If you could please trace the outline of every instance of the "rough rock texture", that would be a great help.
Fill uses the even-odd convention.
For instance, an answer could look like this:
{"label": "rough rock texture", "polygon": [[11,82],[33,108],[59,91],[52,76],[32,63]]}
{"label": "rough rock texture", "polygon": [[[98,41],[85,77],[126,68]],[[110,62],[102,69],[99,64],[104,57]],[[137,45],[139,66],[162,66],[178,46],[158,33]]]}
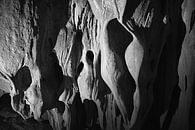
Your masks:
{"label": "rough rock texture", "polygon": [[44,129],[91,130],[159,130],[191,130],[195,129],[195,67],[195,0],[77,0],[0,0],[0,116],[0,129]]}

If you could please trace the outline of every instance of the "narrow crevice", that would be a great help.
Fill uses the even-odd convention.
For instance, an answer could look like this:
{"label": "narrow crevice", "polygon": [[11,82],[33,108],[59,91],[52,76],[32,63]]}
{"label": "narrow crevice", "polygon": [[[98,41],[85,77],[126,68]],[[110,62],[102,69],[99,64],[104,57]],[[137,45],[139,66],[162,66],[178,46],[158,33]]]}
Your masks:
{"label": "narrow crevice", "polygon": [[188,86],[187,80],[187,76],[185,74],[185,92],[187,90]]}
{"label": "narrow crevice", "polygon": [[195,10],[193,10],[191,14],[190,27],[189,33],[190,32],[191,32],[192,29],[194,25],[195,19]]}
{"label": "narrow crevice", "polygon": [[75,78],[76,80],[82,71],[84,66],[83,62],[80,62],[78,66],[76,72],[76,76]]}

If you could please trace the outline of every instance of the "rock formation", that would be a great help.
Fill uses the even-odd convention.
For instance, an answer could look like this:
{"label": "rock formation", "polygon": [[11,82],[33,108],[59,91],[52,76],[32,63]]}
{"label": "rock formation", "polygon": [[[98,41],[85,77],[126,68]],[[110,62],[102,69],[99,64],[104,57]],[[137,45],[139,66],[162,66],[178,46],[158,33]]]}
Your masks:
{"label": "rock formation", "polygon": [[195,0],[189,0],[89,0],[0,0],[0,7],[0,107],[0,129],[32,129],[101,130],[172,130],[191,130],[195,129],[195,91],[194,87],[195,83],[195,48]]}

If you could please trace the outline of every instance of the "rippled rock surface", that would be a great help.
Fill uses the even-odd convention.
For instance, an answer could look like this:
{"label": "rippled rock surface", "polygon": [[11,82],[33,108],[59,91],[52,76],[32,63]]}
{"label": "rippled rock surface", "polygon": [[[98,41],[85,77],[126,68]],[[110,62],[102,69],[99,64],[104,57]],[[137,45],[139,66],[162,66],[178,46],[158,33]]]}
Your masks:
{"label": "rippled rock surface", "polygon": [[59,130],[63,129],[70,130],[166,130],[191,130],[195,129],[195,67],[195,0],[77,0],[0,0],[0,129],[54,129]]}

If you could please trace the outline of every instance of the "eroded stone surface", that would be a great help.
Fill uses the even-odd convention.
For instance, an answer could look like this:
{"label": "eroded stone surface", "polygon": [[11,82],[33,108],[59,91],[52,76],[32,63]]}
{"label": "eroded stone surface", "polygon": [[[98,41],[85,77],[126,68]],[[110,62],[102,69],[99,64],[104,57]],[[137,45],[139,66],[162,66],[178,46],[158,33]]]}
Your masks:
{"label": "eroded stone surface", "polygon": [[[9,93],[11,98],[10,102],[13,109],[25,119],[33,118],[40,122],[33,128],[45,129],[43,120],[48,120],[53,129],[96,129],[119,130],[124,129],[128,130],[151,129],[194,129],[193,121],[195,120],[193,111],[194,105],[193,97],[194,75],[194,11],[195,5],[193,0],[166,1],[156,0],[83,0],[65,0],[41,0],[1,0],[0,5],[0,85],[2,93]],[[22,123],[24,127],[19,127],[13,120],[10,128],[22,129],[26,129],[29,124]],[[15,119],[17,117],[10,114],[11,118]],[[0,117],[7,118],[4,113]],[[4,109],[0,107],[0,111],[4,112]]]}

